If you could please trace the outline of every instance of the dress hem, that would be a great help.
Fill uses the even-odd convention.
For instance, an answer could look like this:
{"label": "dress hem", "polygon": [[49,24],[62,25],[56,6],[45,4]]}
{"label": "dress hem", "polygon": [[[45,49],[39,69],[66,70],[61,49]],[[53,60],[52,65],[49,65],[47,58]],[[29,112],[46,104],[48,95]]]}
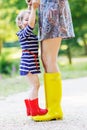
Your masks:
{"label": "dress hem", "polygon": [[[35,72],[31,72],[29,71],[24,74],[20,73],[21,76],[26,76],[29,72],[33,74],[40,74],[41,72],[42,71]],[[23,73],[24,73],[24,72],[23,71]]]}
{"label": "dress hem", "polygon": [[39,42],[43,41],[44,40],[56,38],[62,38],[63,40],[67,40],[75,38],[75,34],[74,36],[69,37],[71,36],[67,37],[58,36],[46,38],[40,39],[39,37]]}

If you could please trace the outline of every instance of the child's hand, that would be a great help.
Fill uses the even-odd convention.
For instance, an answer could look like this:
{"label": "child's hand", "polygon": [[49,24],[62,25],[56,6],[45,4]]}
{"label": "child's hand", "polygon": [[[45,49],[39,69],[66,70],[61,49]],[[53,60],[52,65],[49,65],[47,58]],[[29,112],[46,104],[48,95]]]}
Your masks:
{"label": "child's hand", "polygon": [[38,8],[40,3],[40,0],[32,0],[32,5],[34,9]]}

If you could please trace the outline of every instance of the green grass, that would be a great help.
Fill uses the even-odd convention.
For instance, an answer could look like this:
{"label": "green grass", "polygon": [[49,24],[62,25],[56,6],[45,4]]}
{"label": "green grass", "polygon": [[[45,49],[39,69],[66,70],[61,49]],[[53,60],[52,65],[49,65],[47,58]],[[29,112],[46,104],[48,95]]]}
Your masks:
{"label": "green grass", "polygon": [[72,58],[72,64],[70,65],[67,60],[68,59],[63,57],[62,60],[59,61],[59,64],[63,79],[76,78],[83,77],[87,76],[87,57],[84,57],[80,58],[82,57],[78,58]]}
{"label": "green grass", "polygon": [[[68,61],[66,57],[60,57],[59,60],[59,64],[60,70],[62,74],[62,78],[65,79],[76,78],[83,77],[87,76],[87,59],[86,57],[82,58],[73,58],[73,63],[72,65],[68,64]],[[27,91],[30,87],[29,83],[27,81],[26,77],[16,76],[10,77],[2,76],[2,78],[0,80],[0,97],[2,97],[14,94],[20,92]],[[42,83],[43,85],[43,71],[42,69],[42,73],[39,77],[41,85]]]}
{"label": "green grass", "polygon": [[16,76],[18,77],[13,77],[9,78],[11,77],[7,78],[4,78],[0,79],[0,97],[7,96],[11,94],[11,95],[19,92],[27,91],[29,89],[29,85],[28,82],[25,81],[28,80],[24,77]]}
{"label": "green grass", "polygon": [[[68,62],[68,58],[65,56],[59,56],[58,62],[60,70],[62,74],[62,79],[66,79],[75,78],[83,77],[87,76],[87,56],[82,57],[72,58],[72,62],[71,66]],[[29,83],[28,83],[26,78],[24,77],[19,76],[17,73],[13,73],[15,74],[9,76],[5,75],[1,75],[0,82],[0,97],[2,97],[10,95],[21,92],[26,91],[30,88],[30,87]],[[21,54],[21,49],[17,48],[4,48],[2,51],[2,55],[5,55],[6,60],[11,61],[12,61],[13,65],[14,63],[17,64],[19,67],[19,61]],[[41,67],[42,73],[39,77],[40,79],[40,83],[43,84],[43,68],[41,63]]]}

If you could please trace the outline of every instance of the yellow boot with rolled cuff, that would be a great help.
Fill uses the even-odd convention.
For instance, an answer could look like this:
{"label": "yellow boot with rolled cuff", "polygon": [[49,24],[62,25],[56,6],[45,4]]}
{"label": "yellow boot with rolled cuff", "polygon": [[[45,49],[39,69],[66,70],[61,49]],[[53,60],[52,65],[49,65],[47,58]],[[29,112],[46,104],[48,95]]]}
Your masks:
{"label": "yellow boot with rolled cuff", "polygon": [[46,108],[48,109],[48,113],[44,115],[38,116],[32,116],[32,119],[35,121],[49,121],[54,119],[58,120],[63,119],[63,114],[61,106],[62,90],[62,84],[61,77],[60,73],[45,73],[44,76],[44,86],[45,92]]}

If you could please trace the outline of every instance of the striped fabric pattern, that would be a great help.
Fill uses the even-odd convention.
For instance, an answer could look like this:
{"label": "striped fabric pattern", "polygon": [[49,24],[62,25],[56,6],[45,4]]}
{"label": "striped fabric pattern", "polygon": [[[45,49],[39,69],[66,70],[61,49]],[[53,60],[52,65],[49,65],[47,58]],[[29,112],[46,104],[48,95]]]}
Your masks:
{"label": "striped fabric pattern", "polygon": [[[38,43],[38,39],[36,35],[34,35],[32,31],[33,31],[33,27],[32,29],[29,25],[27,26],[25,27],[27,28],[20,30],[17,34],[17,35],[19,39],[20,45],[22,49],[22,54],[20,64],[20,75],[26,75],[30,72],[33,74],[39,74],[40,72],[40,66],[38,54],[38,46],[39,48]],[[38,69],[36,65],[36,63],[38,65]],[[35,60],[35,55],[37,56]]]}

